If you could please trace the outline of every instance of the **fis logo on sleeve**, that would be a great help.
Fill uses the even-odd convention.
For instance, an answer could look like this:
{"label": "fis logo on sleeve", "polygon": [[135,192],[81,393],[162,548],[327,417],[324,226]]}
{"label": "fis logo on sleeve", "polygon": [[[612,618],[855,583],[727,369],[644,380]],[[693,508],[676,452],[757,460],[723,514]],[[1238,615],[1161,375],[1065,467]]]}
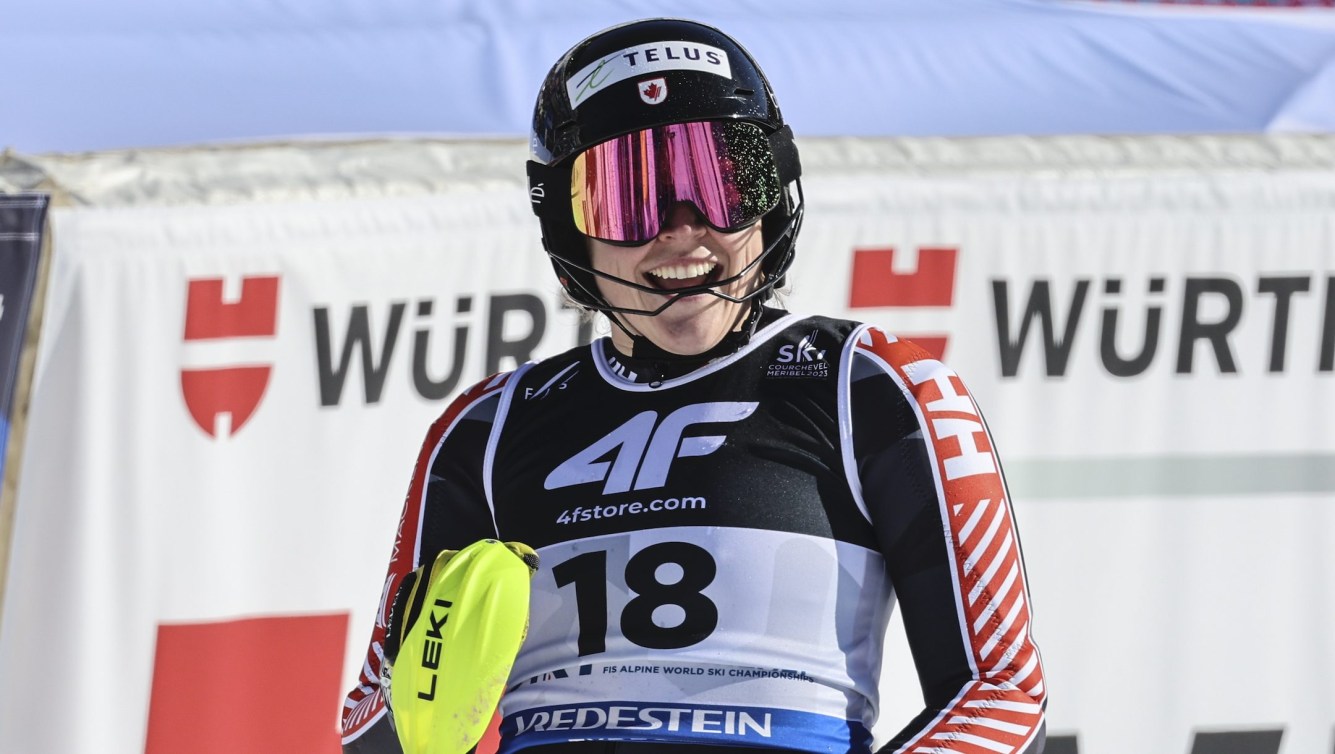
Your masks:
{"label": "fis logo on sleeve", "polygon": [[554,394],[554,391],[565,391],[570,383],[578,373],[576,363],[567,367],[538,388],[526,387],[524,391],[525,400],[543,399]]}

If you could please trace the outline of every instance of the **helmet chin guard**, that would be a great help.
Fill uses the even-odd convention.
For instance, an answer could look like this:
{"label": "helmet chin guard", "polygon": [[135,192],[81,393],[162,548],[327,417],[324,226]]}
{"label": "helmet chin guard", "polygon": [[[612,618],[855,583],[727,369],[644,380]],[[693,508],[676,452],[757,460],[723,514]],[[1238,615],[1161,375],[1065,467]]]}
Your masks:
{"label": "helmet chin guard", "polygon": [[[793,259],[795,241],[803,215],[799,160],[790,129],[784,123],[768,82],[750,54],[732,38],[708,25],[680,19],[652,19],[628,23],[601,31],[577,44],[557,61],[542,84],[534,111],[528,172],[532,207],[540,222],[544,247],[567,295],[581,306],[603,312],[655,316],[686,295],[706,293],[734,302],[764,301],[782,281]],[[766,135],[782,189],[776,205],[761,218],[763,252],[746,268],[727,279],[676,290],[661,307],[649,311],[613,307],[598,290],[597,278],[661,295],[664,291],[592,269],[587,238],[576,227],[570,199],[574,158],[595,145],[626,134],[667,125],[712,120],[753,122]],[[758,269],[763,281],[754,291],[737,298],[720,290]]]}

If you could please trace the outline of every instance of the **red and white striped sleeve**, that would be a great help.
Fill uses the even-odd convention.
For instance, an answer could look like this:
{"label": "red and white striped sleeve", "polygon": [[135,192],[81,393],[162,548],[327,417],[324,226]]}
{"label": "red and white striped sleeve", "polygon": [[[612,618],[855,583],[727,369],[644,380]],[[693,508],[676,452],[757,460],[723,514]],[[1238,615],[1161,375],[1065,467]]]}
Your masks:
{"label": "red and white striped sleeve", "polygon": [[492,375],[460,394],[431,426],[420,449],[400,519],[366,657],[356,687],[346,696],[341,720],[343,751],[370,754],[397,754],[400,750],[396,736],[388,730],[385,706],[379,682],[389,606],[404,577],[442,549],[454,549],[495,534],[489,506],[481,493],[482,457],[492,414],[484,410],[486,403],[498,397],[513,372]]}
{"label": "red and white striped sleeve", "polygon": [[850,405],[863,499],[878,534],[897,593],[927,706],[883,751],[923,753],[1036,754],[1043,749],[1046,692],[1041,660],[1031,635],[1031,609],[1017,530],[997,453],[979,409],[956,373],[919,347],[871,327],[861,333],[855,345]]}

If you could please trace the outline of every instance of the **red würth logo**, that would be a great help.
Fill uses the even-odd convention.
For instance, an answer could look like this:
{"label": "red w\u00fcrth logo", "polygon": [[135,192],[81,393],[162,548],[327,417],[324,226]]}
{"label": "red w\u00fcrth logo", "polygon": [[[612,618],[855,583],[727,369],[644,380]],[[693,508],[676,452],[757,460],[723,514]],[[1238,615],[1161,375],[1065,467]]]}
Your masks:
{"label": "red w\u00fcrth logo", "polygon": [[[226,297],[223,278],[195,279],[188,282],[184,340],[187,344],[213,344],[244,347],[258,338],[268,339],[276,335],[279,276],[256,276],[242,278],[239,297]],[[203,367],[182,367],[181,372],[182,393],[192,419],[207,434],[213,437],[224,437],[237,433],[253,415],[264,394],[272,368],[270,363],[255,364],[243,351],[233,356],[230,352],[218,360],[224,362]]]}
{"label": "red w\u00fcrth logo", "polygon": [[[236,752],[282,752],[286,754],[338,754],[341,746],[330,711],[338,709],[342,666],[347,637],[348,613],[313,615],[282,615],[214,622],[158,625],[144,754],[230,754]],[[263,675],[264,693],[255,693],[256,675]]]}
{"label": "red w\u00fcrth logo", "polygon": [[[897,260],[895,247],[859,248],[854,250],[849,302],[849,309],[872,308],[952,307],[958,254],[958,248],[942,247],[921,247],[916,250],[916,263],[903,264],[905,257],[914,256],[901,251]],[[940,332],[904,336],[921,346],[938,359],[943,358],[948,337]]]}

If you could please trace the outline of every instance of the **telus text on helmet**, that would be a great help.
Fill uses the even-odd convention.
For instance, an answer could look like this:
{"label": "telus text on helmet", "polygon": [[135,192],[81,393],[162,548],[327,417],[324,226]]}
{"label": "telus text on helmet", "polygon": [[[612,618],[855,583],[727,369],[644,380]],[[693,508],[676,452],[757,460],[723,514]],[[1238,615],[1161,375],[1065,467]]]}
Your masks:
{"label": "telus text on helmet", "polygon": [[728,78],[732,78],[731,67],[726,52],[713,46],[697,43],[665,41],[638,45],[620,50],[586,66],[568,80],[566,85],[571,107],[575,108],[595,94],[620,81],[650,73],[675,70],[687,70],[707,72]]}

